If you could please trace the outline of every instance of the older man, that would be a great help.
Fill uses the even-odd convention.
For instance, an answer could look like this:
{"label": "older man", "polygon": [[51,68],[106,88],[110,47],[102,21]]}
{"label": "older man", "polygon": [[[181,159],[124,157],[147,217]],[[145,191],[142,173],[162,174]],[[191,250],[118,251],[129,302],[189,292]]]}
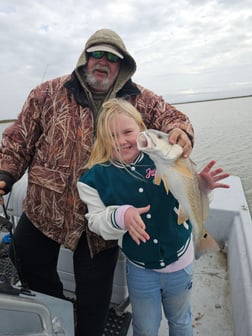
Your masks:
{"label": "older man", "polygon": [[84,165],[87,161],[93,144],[97,118],[103,102],[113,97],[120,97],[129,100],[141,113],[147,127],[171,133],[170,141],[181,145],[184,149],[184,155],[190,155],[193,139],[193,129],[187,117],[163,100],[163,98],[135,83],[131,79],[136,70],[136,64],[119,35],[108,29],[102,29],[95,32],[87,41],[84,49],[72,74],[45,82],[33,89],[25,102],[16,122],[4,131],[0,153],[0,195],[9,192],[13,184],[28,170],[28,187],[24,205],[24,211],[16,228],[10,250],[10,255],[18,270],[22,283],[31,289],[59,297],[63,297],[63,287],[57,273],[57,261],[61,244],[74,251],[74,268],[76,284],[77,318],[76,336],[101,336],[105,324],[112,292],[113,276],[118,254],[116,241],[105,241],[88,230],[84,217],[86,207],[79,198],[76,185]]}

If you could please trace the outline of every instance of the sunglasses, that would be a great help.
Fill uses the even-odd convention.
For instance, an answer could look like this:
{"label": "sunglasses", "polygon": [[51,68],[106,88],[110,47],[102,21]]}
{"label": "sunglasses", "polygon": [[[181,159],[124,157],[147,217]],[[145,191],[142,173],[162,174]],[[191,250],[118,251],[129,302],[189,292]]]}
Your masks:
{"label": "sunglasses", "polygon": [[106,59],[110,62],[112,63],[116,63],[118,62],[120,58],[116,55],[113,54],[113,53],[102,51],[94,51],[90,53],[91,56],[96,59],[100,59],[105,55],[106,55]]}

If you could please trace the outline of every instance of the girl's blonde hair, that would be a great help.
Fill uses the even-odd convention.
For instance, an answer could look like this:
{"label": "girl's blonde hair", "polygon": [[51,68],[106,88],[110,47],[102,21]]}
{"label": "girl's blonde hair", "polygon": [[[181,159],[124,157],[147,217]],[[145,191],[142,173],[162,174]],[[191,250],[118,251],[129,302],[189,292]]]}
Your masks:
{"label": "girl's blonde hair", "polygon": [[146,128],[141,115],[139,111],[130,103],[126,100],[117,98],[114,98],[109,100],[102,105],[102,110],[98,118],[97,127],[97,136],[92,149],[90,157],[87,163],[84,168],[88,169],[89,168],[98,163],[104,163],[112,160],[112,155],[113,145],[116,141],[110,129],[110,123],[111,119],[118,115],[122,113],[131,118],[135,120],[139,127],[140,131],[144,131]]}

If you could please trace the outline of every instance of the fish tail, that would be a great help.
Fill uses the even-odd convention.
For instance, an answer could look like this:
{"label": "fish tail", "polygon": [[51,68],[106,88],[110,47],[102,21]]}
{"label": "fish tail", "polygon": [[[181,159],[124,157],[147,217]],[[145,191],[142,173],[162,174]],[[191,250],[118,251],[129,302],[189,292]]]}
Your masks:
{"label": "fish tail", "polygon": [[208,252],[216,252],[220,250],[220,248],[218,244],[211,234],[209,232],[205,232],[203,235],[203,236],[198,242],[195,247],[195,258],[198,259],[199,259],[199,257]]}

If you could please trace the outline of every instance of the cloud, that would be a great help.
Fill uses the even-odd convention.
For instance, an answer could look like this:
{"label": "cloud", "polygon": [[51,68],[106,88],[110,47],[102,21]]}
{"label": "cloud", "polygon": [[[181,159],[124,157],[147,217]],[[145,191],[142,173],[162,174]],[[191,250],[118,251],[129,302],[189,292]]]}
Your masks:
{"label": "cloud", "polygon": [[42,1],[15,0],[0,2],[0,34],[1,52],[0,56],[1,84],[1,120],[17,116],[30,90],[42,81],[71,72],[74,68],[87,39],[94,31],[103,27],[111,28],[121,35],[128,49],[137,61],[137,71],[133,79],[145,86],[164,96],[167,100],[186,100],[190,97],[206,97],[223,94],[228,95],[252,93],[252,16],[251,1],[209,0],[179,0],[172,2],[161,0],[142,0],[136,1],[132,0],[107,2],[99,0],[95,1],[60,0],[52,1],[46,0]]}

